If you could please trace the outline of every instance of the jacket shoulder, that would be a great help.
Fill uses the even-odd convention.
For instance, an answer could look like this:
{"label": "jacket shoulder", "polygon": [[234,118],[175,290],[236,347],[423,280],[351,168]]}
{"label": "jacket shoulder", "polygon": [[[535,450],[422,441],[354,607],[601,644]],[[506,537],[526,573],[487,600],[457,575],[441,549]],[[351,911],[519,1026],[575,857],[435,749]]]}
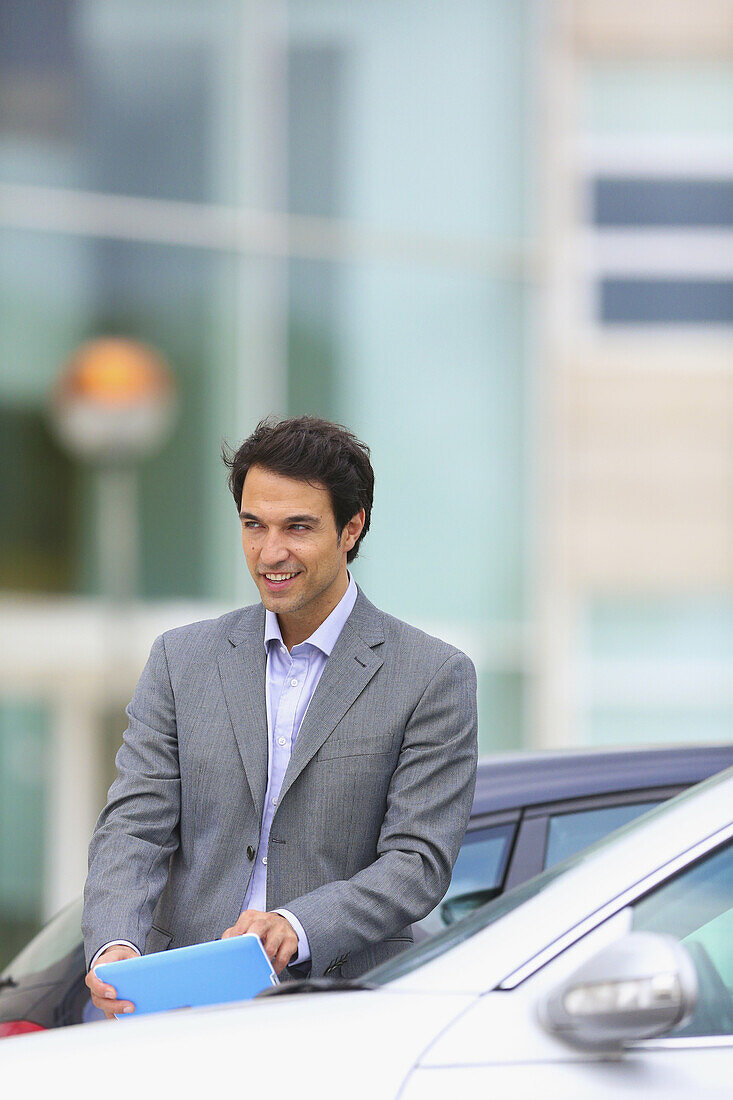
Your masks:
{"label": "jacket shoulder", "polygon": [[456,646],[415,626],[381,611],[385,636],[384,655],[387,660],[415,672],[419,671],[423,675],[431,676],[452,658],[459,658],[455,665],[464,665],[468,668],[473,667],[470,658]]}
{"label": "jacket shoulder", "polygon": [[195,650],[200,656],[211,650],[218,651],[229,638],[239,638],[249,632],[256,636],[258,632],[264,638],[264,610],[261,604],[231,610],[217,617],[198,621],[167,630],[160,636],[167,655],[181,655]]}

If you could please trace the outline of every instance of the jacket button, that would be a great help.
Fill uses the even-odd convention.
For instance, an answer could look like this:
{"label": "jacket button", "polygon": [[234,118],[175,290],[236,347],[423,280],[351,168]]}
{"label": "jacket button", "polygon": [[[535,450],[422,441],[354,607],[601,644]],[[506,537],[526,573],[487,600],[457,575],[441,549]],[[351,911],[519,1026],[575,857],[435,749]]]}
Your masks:
{"label": "jacket button", "polygon": [[246,855],[250,861],[254,860],[255,856],[255,850],[250,844],[246,850]]}

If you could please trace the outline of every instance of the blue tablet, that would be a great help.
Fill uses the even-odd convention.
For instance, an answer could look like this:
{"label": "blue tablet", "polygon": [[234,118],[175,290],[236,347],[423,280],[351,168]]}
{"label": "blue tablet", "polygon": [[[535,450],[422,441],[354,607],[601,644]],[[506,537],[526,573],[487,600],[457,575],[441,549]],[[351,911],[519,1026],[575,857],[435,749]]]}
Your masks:
{"label": "blue tablet", "polygon": [[242,935],[98,965],[95,970],[100,979],[115,988],[119,999],[132,1001],[136,1012],[118,1016],[121,1020],[142,1014],[178,1008],[222,1003],[253,998],[259,992],[279,982],[257,934],[247,933]]}

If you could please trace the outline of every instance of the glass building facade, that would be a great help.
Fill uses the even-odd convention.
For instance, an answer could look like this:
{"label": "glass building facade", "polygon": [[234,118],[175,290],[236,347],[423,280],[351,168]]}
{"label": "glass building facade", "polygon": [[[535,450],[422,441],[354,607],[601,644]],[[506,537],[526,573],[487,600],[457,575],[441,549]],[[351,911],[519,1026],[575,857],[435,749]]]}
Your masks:
{"label": "glass building facade", "polygon": [[[727,676],[733,667],[733,583],[723,569],[709,590],[670,573],[668,582],[629,584],[612,571],[573,565],[584,534],[558,564],[554,515],[574,485],[563,434],[546,431],[553,381],[577,343],[591,371],[618,338],[667,351],[670,327],[701,348],[729,334],[731,269],[720,257],[731,222],[733,60],[719,47],[713,63],[606,48],[573,23],[586,5],[542,0],[153,0],[30,0],[0,6],[0,592],[12,615],[80,614],[62,641],[83,658],[97,643],[85,616],[106,599],[100,473],[64,451],[52,429],[48,407],[61,368],[85,340],[106,335],[128,336],[162,353],[179,391],[176,429],[136,471],[137,607],[158,608],[154,630],[254,600],[220,456],[222,440],[237,443],[264,415],[317,414],[345,423],[370,445],[376,474],[374,521],[353,573],[374,603],[466,649],[478,667],[481,750],[729,736],[733,707]],[[37,667],[0,678],[0,934],[6,949],[79,884],[56,871],[65,794],[84,749],[74,745],[73,675],[54,679]],[[89,737],[103,757],[86,802],[98,808],[123,726],[122,699],[140,662],[137,649],[110,690],[99,673]],[[667,270],[650,270],[649,228],[669,233]],[[706,188],[706,224],[690,224],[691,188]],[[548,211],[548,198],[566,179],[566,222]],[[666,695],[670,659],[689,689]],[[582,262],[566,262],[567,241],[576,234]],[[567,149],[577,158],[566,178],[555,168]],[[559,354],[552,326],[571,334]],[[599,559],[616,545],[604,536]]]}

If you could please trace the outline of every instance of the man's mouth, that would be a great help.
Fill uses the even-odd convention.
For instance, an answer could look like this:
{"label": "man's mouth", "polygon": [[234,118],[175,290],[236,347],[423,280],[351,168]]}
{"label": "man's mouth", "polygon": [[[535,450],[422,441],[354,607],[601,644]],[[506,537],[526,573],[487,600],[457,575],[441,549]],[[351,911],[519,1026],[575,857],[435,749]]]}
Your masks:
{"label": "man's mouth", "polygon": [[299,572],[269,572],[260,574],[264,579],[266,585],[270,590],[275,591],[281,590],[289,585]]}

